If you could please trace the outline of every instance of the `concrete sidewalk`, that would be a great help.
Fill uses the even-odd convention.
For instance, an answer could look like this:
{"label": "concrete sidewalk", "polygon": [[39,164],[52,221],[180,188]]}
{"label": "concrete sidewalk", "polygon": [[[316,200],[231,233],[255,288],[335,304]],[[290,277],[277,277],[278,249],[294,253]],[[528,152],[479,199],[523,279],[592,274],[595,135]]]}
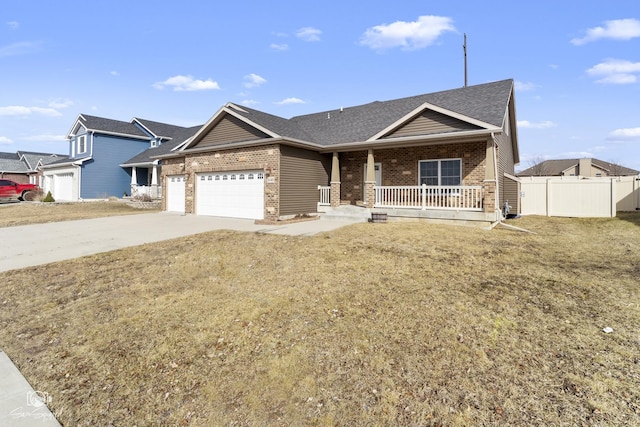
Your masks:
{"label": "concrete sidewalk", "polygon": [[51,427],[61,427],[46,405],[53,397],[45,392],[34,390],[4,352],[0,349],[0,426],[7,427],[30,427],[34,426]]}
{"label": "concrete sidewalk", "polygon": [[0,272],[75,258],[143,244],[171,239],[220,229],[278,234],[310,236],[319,233],[333,230],[352,223],[345,221],[334,221],[312,220],[280,225],[258,225],[252,220],[175,214],[164,212],[158,213],[150,213],[51,223],[12,227],[0,228],[0,241],[4,247],[0,255]]}

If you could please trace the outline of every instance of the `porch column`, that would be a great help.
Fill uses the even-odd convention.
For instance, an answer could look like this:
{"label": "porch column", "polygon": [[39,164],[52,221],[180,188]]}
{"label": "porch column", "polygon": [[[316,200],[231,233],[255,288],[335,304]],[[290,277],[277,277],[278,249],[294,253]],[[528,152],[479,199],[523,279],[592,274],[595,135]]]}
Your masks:
{"label": "porch column", "polygon": [[375,162],[374,158],[373,149],[368,150],[367,160],[365,186],[365,199],[367,208],[373,208],[375,203]]}
{"label": "porch column", "polygon": [[152,170],[151,185],[153,186],[157,186],[158,184],[158,177],[157,168],[158,168],[157,164],[154,164]]}
{"label": "porch column", "polygon": [[137,185],[137,169],[134,165],[132,168],[131,181],[131,186]]}
{"label": "porch column", "polygon": [[495,140],[492,138],[487,141],[486,145],[485,164],[485,178],[483,184],[483,195],[484,193],[483,201],[484,213],[490,213],[496,211],[499,207],[497,188],[497,170]]}
{"label": "porch column", "polygon": [[330,207],[339,207],[340,205],[341,192],[340,171],[339,152],[333,152],[332,161],[331,175],[330,186]]}

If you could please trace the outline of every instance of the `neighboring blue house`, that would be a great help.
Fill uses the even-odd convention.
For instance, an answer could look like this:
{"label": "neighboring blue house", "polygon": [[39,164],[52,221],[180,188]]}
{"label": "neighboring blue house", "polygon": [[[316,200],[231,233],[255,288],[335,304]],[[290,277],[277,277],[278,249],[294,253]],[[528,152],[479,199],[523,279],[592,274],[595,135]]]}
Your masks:
{"label": "neighboring blue house", "polygon": [[138,173],[137,166],[143,166],[138,164],[130,164],[130,160],[138,157],[146,151],[154,152],[168,141],[177,144],[173,137],[184,134],[193,133],[200,127],[195,128],[192,132],[187,128],[143,120],[135,118],[128,122],[98,117],[80,113],[66,137],[69,142],[69,157],[42,167],[44,172],[44,192],[51,191],[54,199],[62,201],[76,201],[86,199],[104,199],[112,196],[119,197],[129,194],[139,186],[148,186],[152,183],[154,170],[157,178],[159,162],[148,159],[148,166],[143,173]]}

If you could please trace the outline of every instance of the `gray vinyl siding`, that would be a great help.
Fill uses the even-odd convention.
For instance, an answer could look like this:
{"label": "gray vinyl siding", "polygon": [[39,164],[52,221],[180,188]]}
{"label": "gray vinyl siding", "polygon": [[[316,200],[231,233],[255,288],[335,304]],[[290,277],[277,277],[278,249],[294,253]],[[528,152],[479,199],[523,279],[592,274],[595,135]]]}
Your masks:
{"label": "gray vinyl siding", "polygon": [[215,125],[202,139],[195,147],[213,146],[233,142],[249,141],[254,140],[267,138],[270,136],[231,115],[227,115]]}
{"label": "gray vinyl siding", "polygon": [[510,214],[519,214],[520,212],[519,202],[520,188],[520,183],[517,181],[503,175],[503,191],[504,200],[508,202],[511,207]]}
{"label": "gray vinyl siding", "polygon": [[384,137],[387,138],[432,134],[465,130],[471,130],[480,129],[479,127],[469,123],[431,110],[427,110],[404,125]]}
{"label": "gray vinyl siding", "polygon": [[318,185],[325,186],[329,184],[331,156],[299,148],[281,145],[280,150],[281,155],[280,166],[280,215],[291,215],[317,212],[317,204],[319,196]]}

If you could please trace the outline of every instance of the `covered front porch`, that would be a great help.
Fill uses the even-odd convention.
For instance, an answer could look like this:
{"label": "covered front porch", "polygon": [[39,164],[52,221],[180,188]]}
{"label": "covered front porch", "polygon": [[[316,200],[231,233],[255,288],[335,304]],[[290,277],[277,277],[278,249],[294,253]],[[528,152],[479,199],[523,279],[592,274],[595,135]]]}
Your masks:
{"label": "covered front porch", "polygon": [[[437,145],[360,151],[356,152],[333,152],[330,185],[318,187],[319,195],[318,212],[344,211],[344,206],[348,205],[361,208],[363,217],[371,213],[384,213],[391,219],[431,219],[492,222],[499,219],[496,185],[495,144],[493,140],[489,140]],[[351,209],[352,213],[357,214],[358,210]]]}
{"label": "covered front porch", "polygon": [[130,196],[135,198],[162,199],[162,187],[158,182],[159,165],[157,161],[151,164],[143,164],[135,166],[131,166],[131,171]]}

